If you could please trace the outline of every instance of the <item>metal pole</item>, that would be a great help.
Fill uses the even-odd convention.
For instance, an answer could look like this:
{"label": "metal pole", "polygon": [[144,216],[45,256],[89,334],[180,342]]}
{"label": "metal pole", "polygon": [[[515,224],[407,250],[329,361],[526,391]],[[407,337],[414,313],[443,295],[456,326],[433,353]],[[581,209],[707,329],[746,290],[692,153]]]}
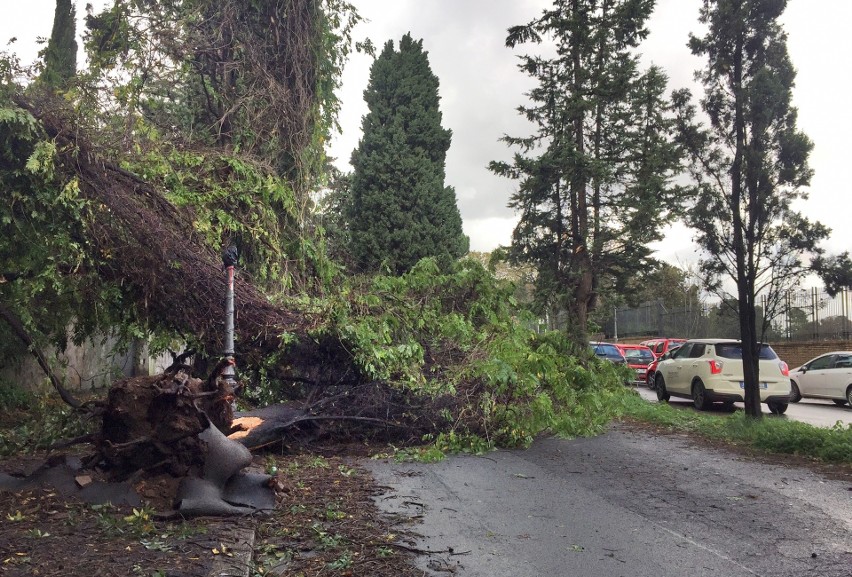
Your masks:
{"label": "metal pole", "polygon": [[813,328],[813,340],[819,340],[819,325],[818,310],[817,295],[816,288],[812,286],[811,291],[811,304],[812,308]]}
{"label": "metal pole", "polygon": [[227,277],[225,330],[225,347],[224,354],[230,362],[222,371],[222,375],[231,383],[235,382],[235,374],[233,358],[235,352],[234,347],[234,273],[235,267],[232,265],[226,267]]}
{"label": "metal pole", "polygon": [[614,307],[614,341],[618,343],[618,324],[617,315],[618,311],[617,307]]}
{"label": "metal pole", "polygon": [[229,384],[233,386],[235,382],[234,356],[235,352],[234,339],[234,286],[235,266],[238,261],[238,252],[236,246],[230,245],[223,252],[222,257],[227,276],[227,284],[225,310],[225,327],[224,354],[228,363],[226,367],[222,370],[222,375]]}

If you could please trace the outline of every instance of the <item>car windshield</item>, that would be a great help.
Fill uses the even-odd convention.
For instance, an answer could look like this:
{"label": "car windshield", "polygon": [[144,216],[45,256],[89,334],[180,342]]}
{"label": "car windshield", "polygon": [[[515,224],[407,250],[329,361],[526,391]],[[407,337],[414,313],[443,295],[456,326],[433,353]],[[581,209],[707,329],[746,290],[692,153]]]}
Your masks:
{"label": "car windshield", "polygon": [[653,353],[649,350],[643,349],[624,349],[624,356],[629,363],[640,364],[649,364],[654,358]]}
{"label": "car windshield", "polygon": [[[716,352],[718,356],[731,359],[742,359],[743,351],[741,343],[718,343],[716,346]],[[777,355],[769,345],[765,344],[760,344],[759,359],[766,360],[774,360],[778,358]]]}

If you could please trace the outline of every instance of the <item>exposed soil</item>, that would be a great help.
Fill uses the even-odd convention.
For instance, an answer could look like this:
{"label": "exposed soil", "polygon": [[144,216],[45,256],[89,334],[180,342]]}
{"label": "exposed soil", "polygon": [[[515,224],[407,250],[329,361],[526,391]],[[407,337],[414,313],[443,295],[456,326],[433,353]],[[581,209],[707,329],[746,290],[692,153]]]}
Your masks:
{"label": "exposed soil", "polygon": [[[272,514],[238,518],[206,517],[186,520],[161,518],[157,513],[171,509],[158,495],[174,494],[167,478],[149,479],[135,488],[146,496],[145,508],[94,506],[68,499],[51,489],[28,490],[16,493],[0,493],[0,573],[3,577],[32,576],[172,576],[189,577],[210,575],[214,568],[238,563],[240,549],[253,548],[253,575],[370,575],[378,577],[421,575],[410,562],[415,550],[405,527],[378,511],[371,497],[378,491],[371,476],[351,457],[311,455],[256,457],[254,466],[273,472],[278,506]],[[38,462],[32,458],[0,460],[0,470],[9,473],[26,473]],[[256,536],[254,544],[244,542],[253,532]]]}

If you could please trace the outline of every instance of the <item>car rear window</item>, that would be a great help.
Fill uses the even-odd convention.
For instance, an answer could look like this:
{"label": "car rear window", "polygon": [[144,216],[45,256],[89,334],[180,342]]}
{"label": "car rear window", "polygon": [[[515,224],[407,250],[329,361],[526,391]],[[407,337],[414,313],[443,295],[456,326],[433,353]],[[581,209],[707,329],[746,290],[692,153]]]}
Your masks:
{"label": "car rear window", "polygon": [[621,353],[615,345],[609,344],[598,344],[593,346],[594,351],[596,355],[600,356],[615,357],[621,357]]}
{"label": "car rear window", "polygon": [[647,349],[625,349],[623,352],[625,357],[629,362],[650,363],[654,358],[653,353]]}
{"label": "car rear window", "polygon": [[[742,359],[743,353],[742,343],[719,343],[715,345],[716,353],[719,357],[733,359]],[[768,360],[773,360],[778,358],[777,355],[769,345],[761,343],[759,353],[759,359]]]}

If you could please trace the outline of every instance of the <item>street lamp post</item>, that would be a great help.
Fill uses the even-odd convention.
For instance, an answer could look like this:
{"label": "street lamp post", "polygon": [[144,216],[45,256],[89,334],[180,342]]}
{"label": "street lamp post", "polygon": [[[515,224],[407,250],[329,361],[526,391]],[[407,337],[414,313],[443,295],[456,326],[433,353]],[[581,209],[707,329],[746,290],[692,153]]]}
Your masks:
{"label": "street lamp post", "polygon": [[225,310],[225,328],[224,355],[229,362],[222,372],[223,377],[233,386],[235,382],[234,355],[235,354],[234,339],[234,281],[235,269],[238,259],[238,252],[236,246],[230,244],[223,252],[222,256],[223,262],[227,276],[227,282]]}

